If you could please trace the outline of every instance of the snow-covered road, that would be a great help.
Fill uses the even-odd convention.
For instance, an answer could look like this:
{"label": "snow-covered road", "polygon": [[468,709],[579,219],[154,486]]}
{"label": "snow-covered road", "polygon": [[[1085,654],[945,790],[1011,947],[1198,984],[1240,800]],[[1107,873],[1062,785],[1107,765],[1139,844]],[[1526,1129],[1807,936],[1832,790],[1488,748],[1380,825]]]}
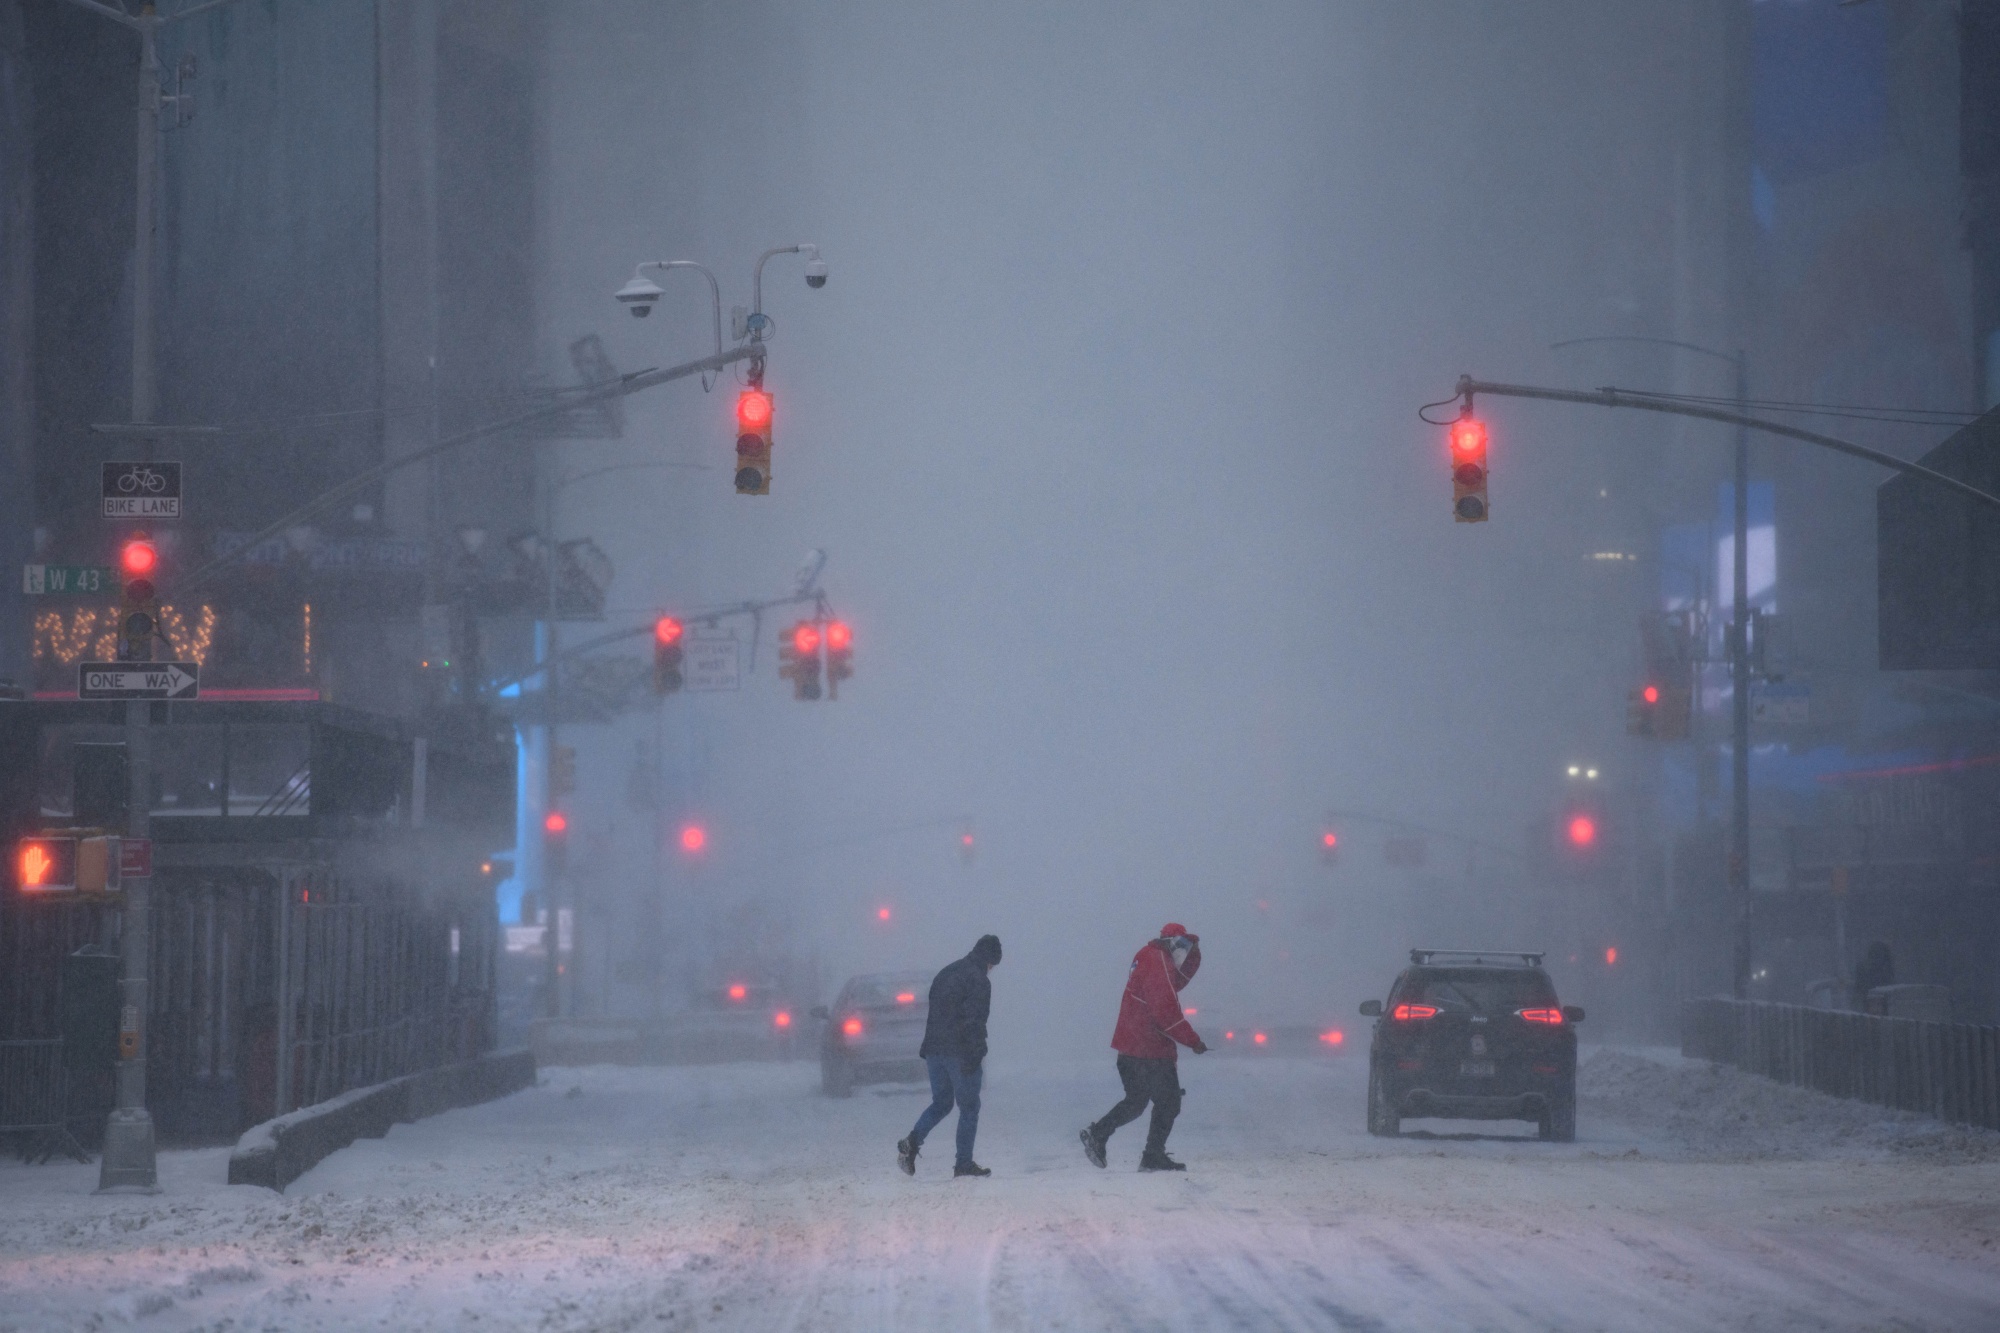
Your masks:
{"label": "snow-covered road", "polygon": [[893,1170],[893,1146],[923,1101],[909,1088],[826,1101],[808,1064],[545,1071],[543,1085],[491,1105],[446,1114],[339,1153],[282,1195],[224,1184],[221,1149],[163,1154],[164,1194],[150,1199],[92,1197],[95,1167],[0,1165],[0,1328],[185,1329],[1484,1329],[1968,1329],[2000,1327],[2000,1136],[1952,1130],[1665,1057],[1600,1052],[1587,1064],[1578,1144],[1542,1145],[1527,1126],[1431,1126],[1389,1142],[1362,1133],[1363,1058],[1184,1060],[1189,1099],[1173,1147],[1192,1167],[1184,1178],[1134,1172],[1142,1124],[1114,1138],[1110,1171],[1084,1163],[1074,1132],[1118,1096],[1110,1061],[1038,1066],[997,1061],[989,1076],[979,1157],[996,1172],[988,1181],[951,1180],[948,1121],[911,1182]]}

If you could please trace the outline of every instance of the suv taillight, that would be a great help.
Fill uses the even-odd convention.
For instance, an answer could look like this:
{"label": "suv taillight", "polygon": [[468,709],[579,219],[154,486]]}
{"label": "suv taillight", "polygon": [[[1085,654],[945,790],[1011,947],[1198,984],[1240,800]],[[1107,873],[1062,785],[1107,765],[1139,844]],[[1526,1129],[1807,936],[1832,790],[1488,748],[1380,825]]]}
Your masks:
{"label": "suv taillight", "polygon": [[1564,1021],[1561,1010],[1557,1008],[1531,1008],[1517,1011],[1518,1016],[1531,1023],[1559,1025]]}
{"label": "suv taillight", "polygon": [[860,1036],[863,1031],[863,1024],[860,1016],[850,1016],[842,1023],[842,1030],[845,1036],[851,1038]]}
{"label": "suv taillight", "polygon": [[1407,1021],[1428,1019],[1436,1016],[1439,1012],[1438,1007],[1421,1004],[1397,1004],[1391,1012],[1391,1018],[1395,1021]]}

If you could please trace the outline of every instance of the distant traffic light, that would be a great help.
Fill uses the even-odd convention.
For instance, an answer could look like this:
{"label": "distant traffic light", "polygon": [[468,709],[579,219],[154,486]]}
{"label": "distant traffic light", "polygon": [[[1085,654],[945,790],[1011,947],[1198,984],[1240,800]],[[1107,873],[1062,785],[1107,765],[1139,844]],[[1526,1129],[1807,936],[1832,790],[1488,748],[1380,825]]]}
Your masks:
{"label": "distant traffic light", "polygon": [[970,865],[976,860],[976,836],[969,821],[961,830],[959,837],[959,853],[961,861],[965,864]]}
{"label": "distant traffic light", "polygon": [[735,487],[738,494],[769,495],[770,485],[774,406],[772,397],[760,388],[744,389],[739,395],[737,406],[738,430]]}
{"label": "distant traffic light", "polygon": [[678,692],[683,686],[684,627],[678,619],[670,616],[661,616],[654,624],[654,649],[653,688],[656,694],[663,695]]}
{"label": "distant traffic light", "polygon": [[679,836],[680,845],[683,851],[691,855],[701,852],[706,846],[706,835],[705,828],[697,823],[690,822],[682,827]]}
{"label": "distant traffic light", "polygon": [[1692,692],[1689,688],[1670,685],[1648,684],[1631,691],[1628,696],[1627,734],[1657,740],[1684,740],[1690,733],[1692,709]]}
{"label": "distant traffic light", "polygon": [[795,700],[818,700],[821,696],[821,667],[820,652],[822,636],[819,627],[812,621],[800,621],[781,633],[779,646],[780,662],[779,675],[793,682]]}
{"label": "distant traffic light", "polygon": [[550,876],[560,875],[566,867],[569,822],[565,814],[558,810],[551,810],[543,820],[545,867]]}
{"label": "distant traffic light", "polygon": [[152,578],[158,563],[157,551],[151,541],[142,534],[127,539],[121,547],[119,558],[120,569],[124,577],[123,593],[124,605],[118,625],[117,658],[122,661],[151,661],[157,627],[156,590]]}
{"label": "distant traffic light", "polygon": [[1487,429],[1483,422],[1471,416],[1469,410],[1450,425],[1449,432],[1449,449],[1453,483],[1455,521],[1466,523],[1485,522],[1489,516],[1488,504]]}
{"label": "distant traffic light", "polygon": [[838,683],[853,676],[853,647],[851,627],[838,619],[825,623],[823,635],[825,651],[825,666],[829,698],[837,698]]}
{"label": "distant traffic light", "polygon": [[1595,817],[1588,812],[1580,812],[1570,815],[1565,826],[1565,836],[1572,847],[1580,851],[1587,851],[1596,845],[1599,830]]}
{"label": "distant traffic light", "polygon": [[1323,864],[1332,865],[1337,863],[1339,857],[1340,841],[1337,832],[1331,829],[1322,832],[1320,843],[1320,853]]}

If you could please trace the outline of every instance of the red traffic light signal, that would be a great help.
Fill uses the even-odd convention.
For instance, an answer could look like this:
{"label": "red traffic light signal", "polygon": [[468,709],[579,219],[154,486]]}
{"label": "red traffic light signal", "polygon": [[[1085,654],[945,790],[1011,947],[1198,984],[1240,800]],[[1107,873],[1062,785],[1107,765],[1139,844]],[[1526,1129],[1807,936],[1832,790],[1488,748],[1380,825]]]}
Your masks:
{"label": "red traffic light signal", "polygon": [[1565,826],[1565,836],[1571,845],[1580,850],[1591,848],[1596,844],[1599,832],[1597,822],[1594,817],[1587,813],[1576,813],[1569,817]]}
{"label": "red traffic light signal", "polygon": [[544,823],[545,832],[553,838],[559,838],[566,834],[568,827],[568,822],[565,814],[560,811],[551,811],[545,816]]}
{"label": "red traffic light signal", "polygon": [[737,406],[738,433],[736,446],[737,464],[734,483],[738,494],[769,494],[773,435],[774,404],[772,397],[760,388],[747,388],[739,394]]}
{"label": "red traffic light signal", "polygon": [[683,684],[683,649],[684,625],[673,616],[661,616],[654,624],[654,653],[653,686],[655,693],[663,695],[679,691]]}
{"label": "red traffic light signal", "polygon": [[1340,839],[1335,831],[1329,829],[1322,832],[1320,843],[1320,852],[1323,863],[1331,865],[1336,863],[1339,855]]}
{"label": "red traffic light signal", "polygon": [[155,572],[158,557],[156,549],[150,540],[143,536],[136,536],[127,540],[120,549],[120,569],[128,580],[149,578]]}
{"label": "red traffic light signal", "polygon": [[1454,492],[1454,521],[1469,523],[1487,521],[1489,515],[1487,491],[1488,474],[1487,463],[1488,432],[1484,423],[1471,416],[1469,409],[1449,427],[1449,449]]}
{"label": "red traffic light signal", "polygon": [[825,648],[825,666],[830,698],[837,698],[838,683],[853,676],[853,634],[850,626],[838,619],[825,623],[822,636]]}
{"label": "red traffic light signal", "polygon": [[700,852],[705,848],[707,839],[704,827],[696,823],[690,823],[683,826],[679,835],[679,841],[683,851],[691,854]]}
{"label": "red traffic light signal", "polygon": [[793,682],[795,700],[818,700],[821,696],[821,670],[820,651],[823,637],[818,626],[810,621],[799,621],[781,633],[779,649],[780,662],[779,675]]}

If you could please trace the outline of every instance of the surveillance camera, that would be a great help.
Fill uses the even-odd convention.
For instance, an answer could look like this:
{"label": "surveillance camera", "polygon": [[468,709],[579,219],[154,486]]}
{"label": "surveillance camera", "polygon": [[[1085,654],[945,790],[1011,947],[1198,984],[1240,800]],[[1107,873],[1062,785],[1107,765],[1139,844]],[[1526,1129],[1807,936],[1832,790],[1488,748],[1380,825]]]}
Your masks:
{"label": "surveillance camera", "polygon": [[637,274],[615,293],[615,298],[628,306],[634,317],[643,318],[649,315],[653,306],[663,294],[660,286]]}
{"label": "surveillance camera", "polygon": [[810,288],[817,289],[822,288],[826,285],[828,278],[828,266],[822,259],[814,258],[805,265],[805,276],[807,284]]}

